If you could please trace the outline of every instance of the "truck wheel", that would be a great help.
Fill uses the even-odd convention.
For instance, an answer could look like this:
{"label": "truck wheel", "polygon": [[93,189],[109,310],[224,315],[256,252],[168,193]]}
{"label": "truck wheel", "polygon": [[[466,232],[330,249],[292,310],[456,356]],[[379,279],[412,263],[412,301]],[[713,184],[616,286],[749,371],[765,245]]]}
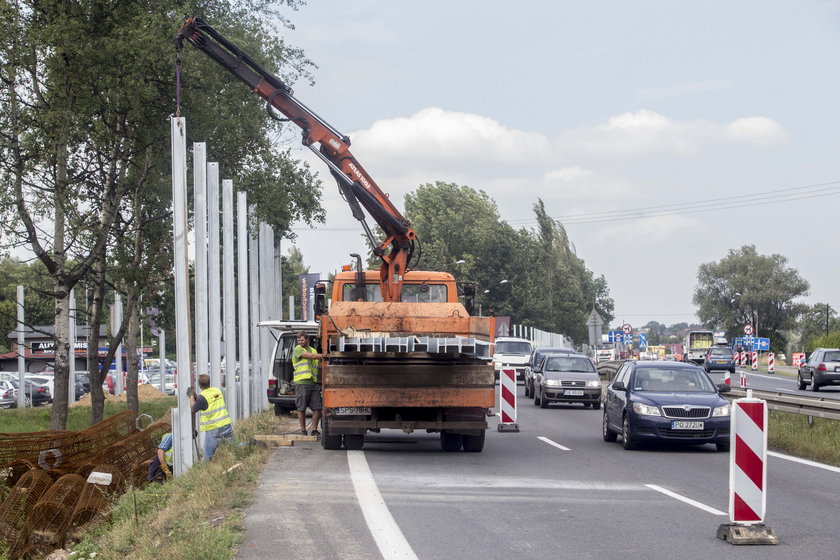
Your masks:
{"label": "truck wheel", "polygon": [[350,450],[361,450],[364,445],[364,434],[344,434],[344,445],[345,449]]}
{"label": "truck wheel", "polygon": [[335,435],[331,434],[329,424],[329,418],[323,418],[322,425],[323,432],[320,438],[322,446],[325,450],[336,450],[340,449],[342,445],[343,437],[341,434]]}
{"label": "truck wheel", "polygon": [[463,435],[463,448],[465,452],[482,452],[485,440],[485,432],[483,429],[479,435]]}
{"label": "truck wheel", "polygon": [[463,435],[452,433],[444,430],[440,432],[441,449],[447,452],[453,452],[460,451],[463,443]]}

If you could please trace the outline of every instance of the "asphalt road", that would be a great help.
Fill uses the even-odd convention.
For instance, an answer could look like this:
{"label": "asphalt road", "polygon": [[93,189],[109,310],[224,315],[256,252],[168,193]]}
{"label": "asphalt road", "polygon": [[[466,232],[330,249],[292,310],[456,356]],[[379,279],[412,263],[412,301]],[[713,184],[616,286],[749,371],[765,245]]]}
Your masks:
{"label": "asphalt road", "polygon": [[245,520],[246,535],[237,558],[244,560],[269,558],[322,559],[417,558],[424,559],[595,558],[695,559],[724,558],[769,560],[799,558],[838,560],[840,556],[840,469],[805,464],[774,456],[768,458],[766,523],[781,540],[777,546],[735,546],[715,538],[718,525],[728,522],[728,454],[716,452],[714,446],[623,450],[620,443],[605,443],[600,436],[601,410],[555,404],[543,411],[527,400],[519,386],[518,433],[497,433],[494,419],[483,453],[443,453],[436,434],[386,432],[368,435],[364,451],[324,451],[316,441],[273,450]]}

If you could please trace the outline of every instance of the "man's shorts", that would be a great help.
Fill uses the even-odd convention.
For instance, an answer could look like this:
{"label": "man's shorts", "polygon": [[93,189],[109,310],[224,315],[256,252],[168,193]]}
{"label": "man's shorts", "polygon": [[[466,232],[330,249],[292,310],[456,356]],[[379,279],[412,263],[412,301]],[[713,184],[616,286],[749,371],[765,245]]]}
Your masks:
{"label": "man's shorts", "polygon": [[301,384],[295,384],[295,399],[296,409],[299,411],[306,411],[307,407],[314,411],[323,409],[322,399],[320,389],[320,385],[315,384],[311,385]]}

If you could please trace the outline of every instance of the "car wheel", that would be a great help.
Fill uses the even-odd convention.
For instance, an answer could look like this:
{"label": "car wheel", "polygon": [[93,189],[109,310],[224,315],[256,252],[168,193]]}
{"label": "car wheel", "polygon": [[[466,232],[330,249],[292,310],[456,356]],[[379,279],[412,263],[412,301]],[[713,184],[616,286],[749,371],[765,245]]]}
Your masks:
{"label": "car wheel", "polygon": [[590,407],[591,403],[587,402],[583,402],[585,403],[582,403],[585,408],[586,408]]}
{"label": "car wheel", "polygon": [[536,387],[534,388],[534,392],[533,401],[535,406],[540,406],[541,404],[539,396],[536,393]]}
{"label": "car wheel", "polygon": [[625,415],[623,419],[622,428],[622,434],[623,446],[625,450],[632,450],[636,448],[636,444],[630,435],[629,416]]}
{"label": "car wheel", "polygon": [[540,398],[540,402],[539,404],[540,408],[544,409],[548,407],[548,402],[546,399],[545,395],[541,392]]}
{"label": "car wheel", "polygon": [[344,445],[345,449],[350,450],[361,450],[364,445],[364,434],[346,434],[343,436],[344,440]]}
{"label": "car wheel", "polygon": [[798,390],[805,390],[806,388],[806,384],[803,379],[800,372],[797,379],[798,383]]}
{"label": "car wheel", "polygon": [[460,451],[463,443],[463,435],[453,433],[443,430],[440,434],[441,448],[447,452],[455,452]]}
{"label": "car wheel", "polygon": [[597,410],[601,408],[601,404],[600,401],[596,401],[598,402],[593,402],[592,405],[593,409]]}
{"label": "car wheel", "polygon": [[13,406],[13,404],[11,403],[7,404],[0,405],[3,409],[11,409]]}
{"label": "car wheel", "polygon": [[482,452],[485,440],[485,432],[486,431],[482,430],[480,435],[464,435],[462,439],[463,439],[463,447],[464,451],[469,452]]}
{"label": "car wheel", "polygon": [[811,380],[811,389],[813,392],[817,392],[820,390],[820,386],[818,384],[814,375],[812,373]]}
{"label": "car wheel", "polygon": [[716,450],[719,452],[729,452],[730,448],[730,444],[728,443],[716,443]]}
{"label": "car wheel", "polygon": [[526,381],[525,386],[525,398],[530,398],[529,386],[528,385]]}
{"label": "car wheel", "polygon": [[603,416],[602,427],[602,435],[605,442],[616,442],[618,434],[611,429],[609,425],[607,414],[605,409]]}

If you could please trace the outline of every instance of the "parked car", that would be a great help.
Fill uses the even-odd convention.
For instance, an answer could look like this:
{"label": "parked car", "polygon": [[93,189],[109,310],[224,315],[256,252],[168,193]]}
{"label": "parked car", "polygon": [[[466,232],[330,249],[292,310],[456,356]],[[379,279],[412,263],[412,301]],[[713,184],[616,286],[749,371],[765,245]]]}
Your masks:
{"label": "parked car", "polygon": [[820,390],[820,387],[830,385],[840,385],[840,349],[836,348],[816,348],[808,358],[807,362],[800,366],[798,373],[798,390],[805,390],[806,386],[810,385],[812,391],[816,392]]}
{"label": "parked car", "polygon": [[701,444],[714,443],[718,451],[728,451],[730,444],[730,403],[720,393],[731,390],[727,384],[715,385],[703,369],[693,364],[674,362],[641,362],[627,361],[620,369],[605,395],[602,428],[603,440],[614,443],[621,434],[625,450],[635,449],[642,442],[670,442],[688,444]]}
{"label": "parked car", "polygon": [[571,354],[548,354],[534,371],[533,375],[534,393],[534,404],[546,409],[549,403],[556,402],[581,403],[585,406],[592,406],[598,410],[601,406],[602,383],[593,362],[588,356]]}
{"label": "parked car", "polygon": [[[163,377],[163,392],[168,395],[174,395],[177,388],[177,384],[174,373],[166,372]],[[159,371],[149,370],[150,375],[149,380],[149,384],[160,391],[161,385],[161,375]]]}
{"label": "parked car", "polygon": [[538,347],[532,351],[526,365],[524,376],[525,398],[533,398],[534,394],[533,369],[541,363],[544,357],[548,354],[576,354],[577,352],[572,349],[567,348],[549,347]]}
{"label": "parked car", "polygon": [[[292,352],[297,343],[297,332],[302,331],[307,332],[313,337],[310,343],[316,350],[320,350],[320,343],[317,336],[318,330],[318,324],[314,322],[290,321],[274,321],[261,321],[258,326],[269,329],[276,341],[273,348],[271,360],[272,368],[268,380],[267,394],[268,402],[274,406],[275,415],[280,415],[295,410],[295,401],[294,388],[292,384],[293,371],[292,362]],[[319,372],[318,379],[322,379]]]}
{"label": "parked car", "polygon": [[11,380],[5,379],[0,379],[0,408],[10,409],[16,406],[18,398],[18,390]]}
{"label": "parked car", "polygon": [[735,370],[735,365],[732,348],[728,346],[711,346],[704,360],[704,370],[708,373],[714,370],[724,370],[734,374]]}
{"label": "parked car", "polygon": [[[103,384],[103,390],[108,392],[113,395],[115,392],[115,380],[114,371],[109,371]],[[143,371],[138,371],[138,385],[149,383],[149,377],[147,373]],[[123,371],[123,390],[126,387],[127,373]]]}
{"label": "parked car", "polygon": [[54,383],[54,374],[30,374],[26,376],[26,379],[38,385],[42,385],[47,387],[49,391],[50,395],[50,402],[52,402],[52,399],[55,394]]}
{"label": "parked car", "polygon": [[[46,404],[51,403],[53,398],[47,386],[45,385],[39,385],[27,379],[25,381],[25,393],[24,402],[27,407],[43,405]],[[19,385],[17,381],[12,381],[12,383],[16,389],[20,390]]]}

